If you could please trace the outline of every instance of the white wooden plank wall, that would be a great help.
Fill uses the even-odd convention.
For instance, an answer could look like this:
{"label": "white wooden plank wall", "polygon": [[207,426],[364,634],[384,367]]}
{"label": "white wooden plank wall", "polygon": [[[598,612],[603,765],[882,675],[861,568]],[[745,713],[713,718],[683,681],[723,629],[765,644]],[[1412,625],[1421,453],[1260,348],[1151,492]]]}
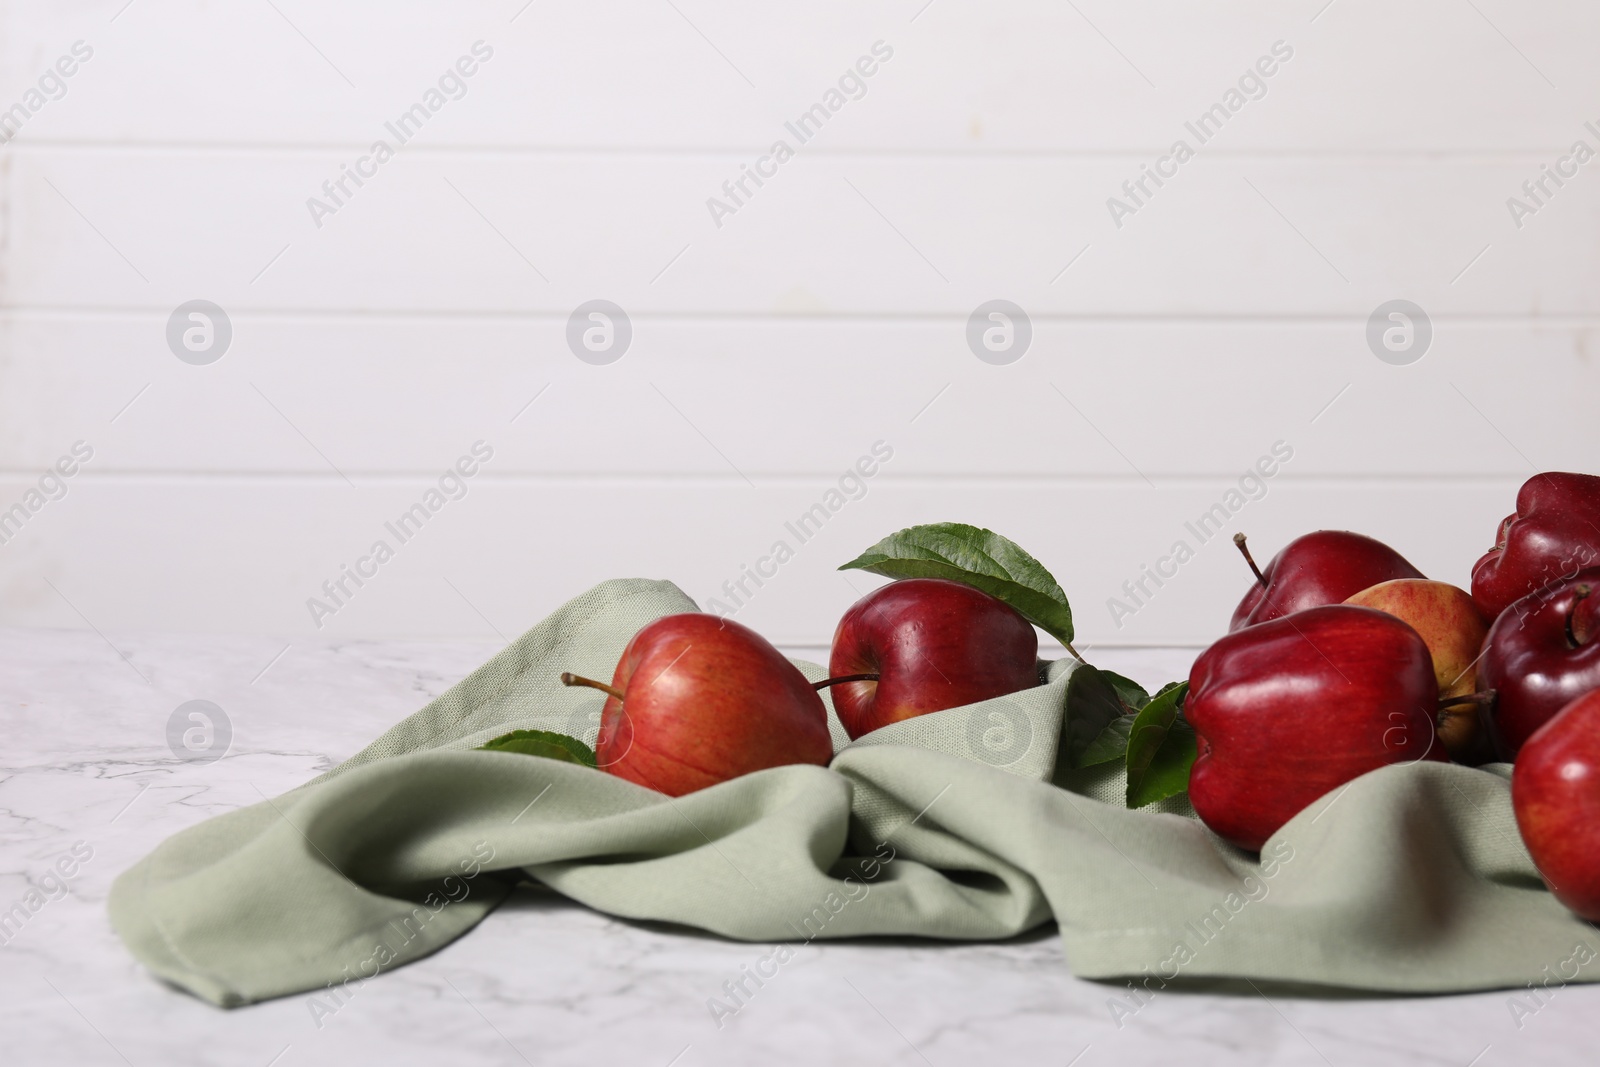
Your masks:
{"label": "white wooden plank wall", "polygon": [[[40,504],[0,546],[0,624],[347,636],[512,636],[591,583],[610,576],[670,577],[704,603],[787,540],[795,555],[739,594],[738,616],[785,644],[825,645],[844,606],[876,580],[832,570],[883,534],[910,522],[962,519],[1007,532],[1050,565],[1074,599],[1085,644],[1205,643],[1220,632],[1247,579],[1224,535],[1202,545],[1185,529],[1279,441],[1292,457],[1230,518],[1265,554],[1305,529],[1346,526],[1387,539],[1431,575],[1460,583],[1533,469],[1599,470],[1600,165],[1573,146],[1600,152],[1600,7],[1569,2],[1037,3],[462,2],[111,0],[68,5],[0,2],[0,106],[16,135],[0,146],[0,506]],[[1429,351],[1408,366],[1380,362],[1366,343],[1368,315],[1394,298],[1415,302],[1432,322]],[[567,348],[568,314],[594,298],[625,309],[633,339],[620,361],[594,366]],[[1021,360],[992,366],[968,349],[967,316],[994,298],[1025,309],[1033,338]],[[195,298],[223,308],[233,337],[220,361],[194,366],[168,350],[168,316]],[[385,529],[480,440],[494,453],[406,544]],[[878,442],[893,452],[804,545],[786,529]],[[306,605],[382,538],[396,551],[329,616]],[[1182,538],[1197,554],[1136,603],[1122,590]],[[395,152],[334,198],[322,190],[382,138]],[[794,152],[733,200],[722,192],[780,139]],[[1134,197],[1123,192],[1182,138],[1194,153]],[[28,490],[81,440],[94,454],[34,498]],[[826,122],[803,143],[785,124],[831,102]],[[427,118],[403,143],[386,127],[419,102]],[[1187,126],[1220,103],[1228,118],[1202,142]]]}

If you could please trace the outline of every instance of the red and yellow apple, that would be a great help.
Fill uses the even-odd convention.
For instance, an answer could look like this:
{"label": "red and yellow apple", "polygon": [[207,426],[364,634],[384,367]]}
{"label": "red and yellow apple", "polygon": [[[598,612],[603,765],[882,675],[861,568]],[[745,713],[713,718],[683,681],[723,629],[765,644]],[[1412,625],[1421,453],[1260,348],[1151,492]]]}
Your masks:
{"label": "red and yellow apple", "polygon": [[1412,625],[1428,646],[1441,699],[1437,733],[1450,756],[1460,762],[1483,763],[1494,756],[1476,699],[1448,705],[1448,697],[1470,697],[1476,692],[1477,666],[1490,623],[1469,592],[1447,583],[1423,579],[1395,579],[1376,584],[1347,599],[1344,603],[1384,611]]}

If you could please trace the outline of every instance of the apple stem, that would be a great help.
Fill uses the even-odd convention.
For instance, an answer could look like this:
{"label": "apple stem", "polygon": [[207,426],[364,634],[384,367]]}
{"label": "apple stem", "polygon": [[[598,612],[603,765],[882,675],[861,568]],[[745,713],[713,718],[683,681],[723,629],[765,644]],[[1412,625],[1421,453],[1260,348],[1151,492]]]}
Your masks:
{"label": "apple stem", "polygon": [[1239,532],[1234,535],[1233,541],[1246,561],[1258,582],[1265,589],[1268,585],[1268,581],[1254,560],[1246,544],[1247,539],[1245,533]]}
{"label": "apple stem", "polygon": [[563,672],[560,676],[561,683],[570,687],[577,686],[588,687],[604,692],[620,701],[625,699],[623,692],[608,684],[567,672]]}
{"label": "apple stem", "polygon": [[879,681],[880,675],[876,673],[859,673],[824,679],[813,684],[813,688],[818,691],[839,684],[860,681]]}
{"label": "apple stem", "polygon": [[1070,641],[1063,641],[1064,648],[1077,659],[1079,663],[1087,664],[1086,659],[1073,646]]}
{"label": "apple stem", "polygon": [[1496,697],[1496,690],[1488,690],[1455,696],[1443,696],[1438,699],[1437,711],[1443,711],[1448,708],[1464,704],[1472,704],[1482,707],[1492,704]]}

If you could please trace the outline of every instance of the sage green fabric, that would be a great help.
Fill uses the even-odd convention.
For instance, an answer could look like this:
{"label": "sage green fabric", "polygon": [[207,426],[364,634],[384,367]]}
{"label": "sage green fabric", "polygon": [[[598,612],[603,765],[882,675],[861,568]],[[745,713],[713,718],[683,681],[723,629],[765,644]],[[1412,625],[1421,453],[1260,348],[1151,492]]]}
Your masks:
{"label": "sage green fabric", "polygon": [[1519,987],[1576,969],[1587,980],[1600,938],[1547,894],[1516,832],[1506,773],[1425,762],[1370,773],[1303,812],[1253,856],[1212,836],[1178,798],[1159,810],[1125,810],[1115,769],[1057,770],[1067,668],[1055,663],[1041,688],[896,724],[849,745],[834,723],[838,751],[831,767],[777,767],[675,800],[587,767],[472,748],[515,727],[592,735],[602,697],[558,684],[563,669],[607,678],[629,637],[648,620],[695,606],[669,582],[609,581],[567,604],[457,685],[333,771],[275,800],[215,818],[177,834],[116,880],[109,904],[114,927],[152,972],[225,1007],[369,978],[443,946],[484,918],[525,872],[584,905],[618,916],[680,923],[751,942],[891,935],[973,940],[1006,938],[1055,919],[1070,970],[1089,979],[1134,979],[1153,989],[1172,979],[1224,976],[1404,993]]}

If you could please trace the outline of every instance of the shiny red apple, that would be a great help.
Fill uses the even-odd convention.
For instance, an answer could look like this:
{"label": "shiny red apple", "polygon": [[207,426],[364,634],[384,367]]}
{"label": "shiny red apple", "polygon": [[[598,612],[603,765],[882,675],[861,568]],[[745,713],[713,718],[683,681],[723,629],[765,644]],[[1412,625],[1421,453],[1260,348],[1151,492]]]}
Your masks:
{"label": "shiny red apple", "polygon": [[1322,530],[1298,537],[1278,552],[1263,570],[1257,568],[1247,549],[1243,533],[1234,539],[1258,579],[1245,595],[1234,614],[1229,627],[1233,631],[1313,607],[1337,604],[1376,584],[1395,579],[1420,579],[1425,576],[1393,549],[1375,539],[1348,531]]}
{"label": "shiny red apple", "polygon": [[1566,472],[1546,472],[1531,477],[1518,491],[1516,512],[1502,521],[1497,545],[1477,561],[1472,572],[1472,593],[1491,620],[1521,597],[1600,562],[1600,477]]}
{"label": "shiny red apple", "polygon": [[1570,701],[1600,687],[1600,594],[1600,567],[1592,567],[1521,597],[1500,614],[1490,629],[1478,669],[1478,688],[1495,693],[1490,720],[1496,746],[1502,760],[1516,760],[1523,744]]}
{"label": "shiny red apple", "polygon": [[1600,689],[1570,702],[1525,742],[1512,774],[1512,804],[1520,833],[1536,866],[1553,894],[1570,909],[1588,921],[1600,921]]}
{"label": "shiny red apple", "polygon": [[843,682],[832,686],[832,702],[842,725],[853,739],[900,720],[997,697],[1038,685],[1037,636],[1031,624],[1009,605],[971,586],[943,579],[913,578],[892,582],[859,599],[843,616],[835,633],[830,662],[831,676],[876,675],[876,679]]}
{"label": "shiny red apple", "polygon": [[1196,734],[1198,754],[1190,773],[1189,796],[1196,813],[1214,832],[1245,849],[1258,850],[1271,835],[1318,798],[1370,771],[1395,763],[1447,759],[1434,731],[1438,689],[1428,645],[1410,625],[1390,614],[1364,607],[1337,605],[1312,608],[1230,633],[1204,651],[1192,668],[1183,712]]}
{"label": "shiny red apple", "polygon": [[788,764],[828,765],[833,754],[825,707],[810,681],[765,639],[742,624],[709,614],[689,613],[661,617],[638,631],[623,652],[610,685],[563,674],[564,683],[586,685],[608,692],[595,749],[598,766],[610,773],[675,797],[756,771]]}

